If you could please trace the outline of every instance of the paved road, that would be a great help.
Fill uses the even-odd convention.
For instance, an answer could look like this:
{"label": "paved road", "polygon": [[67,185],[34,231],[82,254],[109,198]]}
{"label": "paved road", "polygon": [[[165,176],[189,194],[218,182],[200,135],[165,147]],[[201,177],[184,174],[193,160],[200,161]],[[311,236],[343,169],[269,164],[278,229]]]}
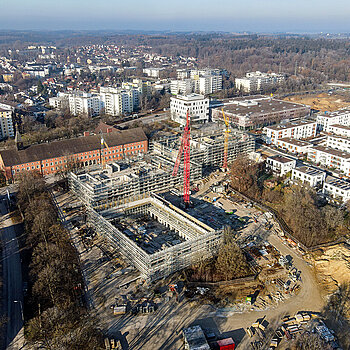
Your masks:
{"label": "paved road", "polygon": [[159,122],[163,120],[168,119],[169,115],[169,112],[165,111],[166,112],[161,112],[154,114],[142,117],[132,120],[118,124],[116,125],[119,127],[124,127],[130,124],[132,124],[136,122],[141,122],[145,124],[151,123],[156,121]]}
{"label": "paved road", "polygon": [[1,236],[3,247],[3,265],[4,287],[4,306],[8,319],[6,331],[6,344],[8,345],[7,349],[20,349],[23,345],[23,321],[22,317],[23,293],[21,263],[18,244],[15,229],[11,219],[8,216],[8,211],[4,201],[1,197],[0,201],[1,223]]}

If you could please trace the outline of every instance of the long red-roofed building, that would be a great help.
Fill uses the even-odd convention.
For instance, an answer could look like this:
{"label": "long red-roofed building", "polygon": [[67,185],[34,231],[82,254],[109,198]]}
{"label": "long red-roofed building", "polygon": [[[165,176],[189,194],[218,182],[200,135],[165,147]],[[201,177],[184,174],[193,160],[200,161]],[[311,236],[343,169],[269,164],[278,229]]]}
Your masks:
{"label": "long red-roofed building", "polygon": [[[148,149],[148,139],[141,127],[122,131],[116,130],[102,134],[94,135],[85,134],[85,136],[72,139],[63,140],[33,145],[22,149],[13,149],[0,151],[0,167],[5,173],[6,179],[12,179],[18,174],[25,171],[37,171],[44,175],[54,174],[59,171],[63,171],[69,167],[73,163],[77,166],[90,166],[96,164],[106,163],[135,156],[140,153],[146,153]],[[22,140],[18,140],[16,134],[16,141],[19,146]],[[101,136],[105,142],[101,147]]]}

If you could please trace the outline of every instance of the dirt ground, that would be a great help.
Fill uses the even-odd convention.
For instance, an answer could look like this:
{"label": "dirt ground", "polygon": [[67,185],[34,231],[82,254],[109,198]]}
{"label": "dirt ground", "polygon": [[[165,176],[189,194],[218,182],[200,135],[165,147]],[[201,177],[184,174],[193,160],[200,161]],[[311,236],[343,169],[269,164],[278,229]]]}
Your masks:
{"label": "dirt ground", "polygon": [[342,108],[350,106],[350,100],[344,96],[335,94],[330,95],[326,93],[315,95],[297,95],[288,97],[283,100],[308,105],[312,108],[317,109],[321,111],[329,111],[329,112],[338,110]]}
{"label": "dirt ground", "polygon": [[327,248],[321,249],[314,254],[314,265],[317,272],[318,279],[321,285],[327,294],[329,294],[337,290],[339,285],[345,282],[350,282],[350,246],[342,244],[340,245],[332,246]]}

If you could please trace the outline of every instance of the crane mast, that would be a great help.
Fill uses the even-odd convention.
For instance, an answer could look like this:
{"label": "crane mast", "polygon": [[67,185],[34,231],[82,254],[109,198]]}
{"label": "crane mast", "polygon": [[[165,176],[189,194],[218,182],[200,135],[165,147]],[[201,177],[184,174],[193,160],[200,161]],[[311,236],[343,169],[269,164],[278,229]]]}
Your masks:
{"label": "crane mast", "polygon": [[175,176],[177,175],[182,155],[184,152],[184,179],[183,198],[185,206],[188,207],[190,203],[190,118],[189,113],[187,110],[186,119],[186,123],[181,141],[176,161],[174,167],[172,175]]}

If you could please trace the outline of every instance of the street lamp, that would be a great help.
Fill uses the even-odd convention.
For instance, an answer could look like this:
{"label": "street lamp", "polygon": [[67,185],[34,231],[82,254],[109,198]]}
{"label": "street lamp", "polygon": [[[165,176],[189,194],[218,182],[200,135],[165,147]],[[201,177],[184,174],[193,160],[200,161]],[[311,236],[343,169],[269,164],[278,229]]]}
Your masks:
{"label": "street lamp", "polygon": [[23,307],[22,301],[14,300],[14,303],[19,303],[20,305],[21,312],[22,322],[24,323]]}

